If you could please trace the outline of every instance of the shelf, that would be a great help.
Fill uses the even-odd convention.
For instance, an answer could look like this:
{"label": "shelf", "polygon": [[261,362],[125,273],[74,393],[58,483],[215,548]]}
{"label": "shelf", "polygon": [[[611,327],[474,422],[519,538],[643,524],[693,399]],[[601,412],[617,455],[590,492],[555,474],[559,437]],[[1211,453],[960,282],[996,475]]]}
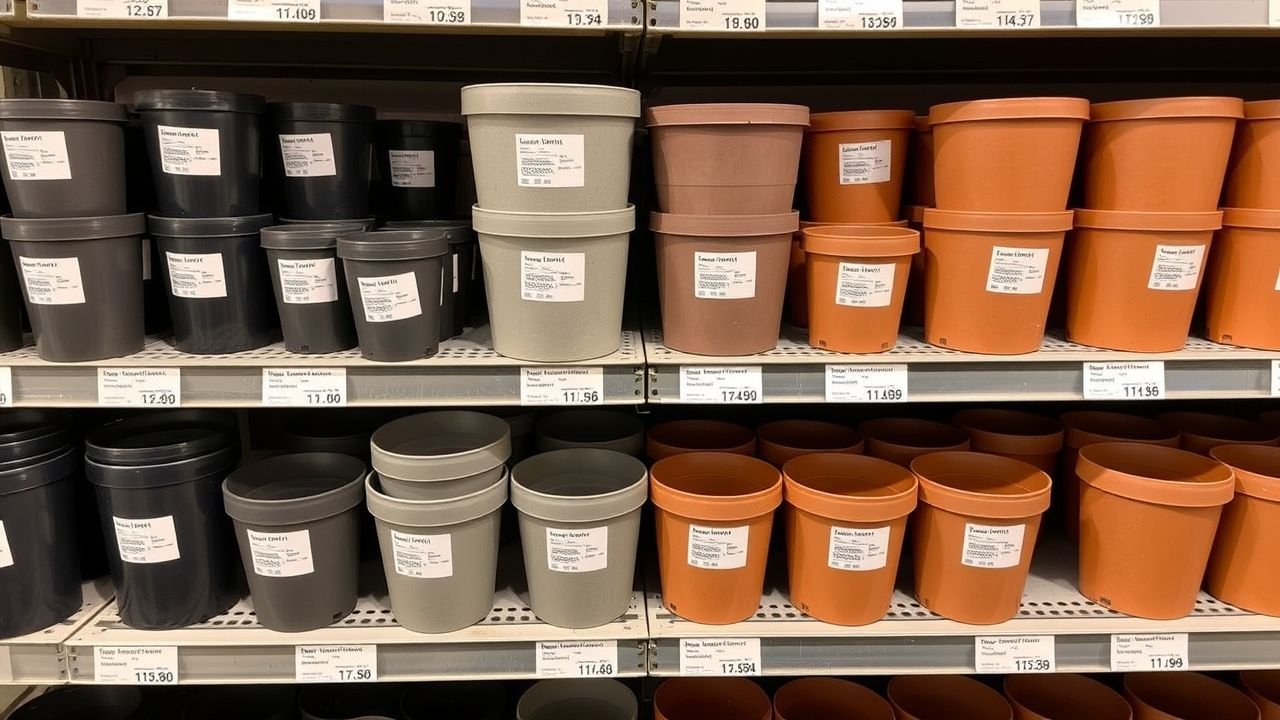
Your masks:
{"label": "shelf", "polygon": [[0,684],[9,683],[43,685],[67,683],[68,679],[64,645],[74,633],[89,623],[111,600],[113,593],[109,581],[85,582],[83,588],[84,601],[80,610],[63,622],[40,631],[23,636],[0,640]]}

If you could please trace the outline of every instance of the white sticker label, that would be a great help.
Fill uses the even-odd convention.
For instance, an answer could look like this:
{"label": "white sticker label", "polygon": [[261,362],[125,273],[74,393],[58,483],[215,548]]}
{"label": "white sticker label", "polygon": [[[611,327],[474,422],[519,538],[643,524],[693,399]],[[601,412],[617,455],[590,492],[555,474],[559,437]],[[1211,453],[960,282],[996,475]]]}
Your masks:
{"label": "white sticker label", "polygon": [[97,646],[94,655],[94,681],[99,684],[158,685],[178,685],[178,649],[174,647],[109,647]]}
{"label": "white sticker label", "polygon": [[1196,290],[1199,284],[1206,247],[1202,245],[1189,246],[1185,245],[1157,245],[1148,283],[1148,288],[1154,290],[1179,291]]}
{"label": "white sticker label", "polygon": [[825,401],[831,403],[899,403],[908,401],[908,366],[903,364],[871,365],[827,365],[825,375]]}
{"label": "white sticker label", "polygon": [[1127,399],[1156,400],[1166,398],[1164,361],[1145,361],[1143,362],[1093,362],[1084,364],[1083,383],[1083,397],[1087,400],[1114,400]]}
{"label": "white sticker label", "polygon": [[177,560],[181,557],[177,539],[173,515],[142,519],[128,519],[113,516],[113,520],[119,553],[124,562],[136,564],[158,564]]}
{"label": "white sticker label", "polygon": [[1048,248],[1032,249],[994,246],[992,252],[986,287],[988,292],[1003,294],[1033,295],[1041,293],[1043,289],[1050,252]]}
{"label": "white sticker label", "polygon": [[415,188],[432,188],[436,186],[435,160],[435,151],[389,150],[389,164],[391,179],[391,183],[394,187]]}
{"label": "white sticker label", "polygon": [[888,307],[892,300],[896,268],[895,264],[870,264],[845,262],[839,262],[835,301],[837,305],[852,307]]}
{"label": "white sticker label", "polygon": [[975,636],[975,671],[979,673],[1004,674],[1048,673],[1056,672],[1055,637],[1050,635],[1033,636]]}
{"label": "white sticker label", "polygon": [[181,373],[179,368],[117,368],[99,367],[97,371],[97,391],[98,405],[106,407],[178,407],[182,404]]}
{"label": "white sticker label", "polygon": [[903,27],[903,0],[818,0],[818,29],[896,30]]}
{"label": "white sticker label", "polygon": [[171,174],[193,176],[221,176],[219,129],[213,128],[193,128],[161,125],[156,128],[162,169],[165,174]]}
{"label": "white sticker label", "polygon": [[865,571],[881,569],[887,565],[890,527],[872,528],[847,528],[832,526],[830,534],[827,566],[836,570]]}
{"label": "white sticker label", "polygon": [[218,253],[205,253],[201,254],[177,253],[165,251],[170,281],[170,290],[175,297],[192,299],[227,298],[227,289],[222,255]]}
{"label": "white sticker label", "polygon": [[872,142],[850,143],[839,144],[839,185],[877,184],[888,182],[891,176],[892,140],[881,140]]}
{"label": "white sticker label", "polygon": [[1270,26],[1275,27],[1280,26],[1280,0],[1270,0],[1269,7],[1269,22]]}
{"label": "white sticker label", "polygon": [[262,22],[318,22],[321,18],[321,0],[229,0],[227,19]]}
{"label": "white sticker label", "polygon": [[549,405],[600,405],[604,403],[603,369],[598,367],[567,367],[563,368],[521,367],[521,404],[526,406]]}
{"label": "white sticker label", "polygon": [[1040,0],[956,0],[956,28],[1037,28],[1041,26],[1040,9]]}
{"label": "white sticker label", "polygon": [[600,27],[608,23],[608,0],[520,0],[520,24],[524,26],[561,27]]}
{"label": "white sticker label", "polygon": [[162,19],[169,17],[168,0],[78,0],[76,12],[78,17],[87,18],[97,18],[139,20]]}
{"label": "white sticker label", "polygon": [[720,367],[680,367],[680,399],[681,403],[704,404],[763,404],[762,377],[761,366],[722,366]]}
{"label": "white sticker label", "polygon": [[1161,25],[1160,10],[1160,0],[1076,0],[1076,23],[1078,27],[1122,28],[1129,27],[1153,27]]}
{"label": "white sticker label", "polygon": [[680,0],[680,30],[695,30],[741,32],[762,32],[766,30],[766,0]]}
{"label": "white sticker label", "polygon": [[536,650],[536,675],[540,678],[578,678],[615,677],[618,673],[618,654],[617,641],[580,641],[538,642]]}
{"label": "white sticker label", "polygon": [[746,567],[749,535],[749,526],[731,527],[709,527],[690,525],[687,562],[691,567],[720,570]]}
{"label": "white sticker label", "polygon": [[724,253],[694,252],[694,281],[695,297],[702,299],[747,299],[755,297],[756,281],[757,252]]}
{"label": "white sticker label", "polygon": [[546,540],[547,566],[551,571],[570,573],[581,573],[602,570],[608,567],[608,527],[603,526],[592,528],[546,528]]}
{"label": "white sticker label", "polygon": [[13,566],[15,562],[5,529],[4,522],[0,520],[0,568],[5,568]]}
{"label": "white sticker label", "polygon": [[583,134],[522,134],[516,133],[516,164],[519,187],[564,188],[585,187],[585,143]]}
{"label": "white sticker label", "polygon": [[966,523],[961,562],[964,566],[995,569],[1014,567],[1020,565],[1026,525],[991,526]]}
{"label": "white sticker label", "polygon": [[64,305],[85,303],[85,297],[79,259],[75,257],[61,258],[31,258],[19,255],[19,262],[29,303],[40,305]]}
{"label": "white sticker label", "polygon": [[391,530],[391,539],[396,574],[412,578],[435,579],[453,577],[452,539],[450,534],[410,534]]}
{"label": "white sticker label", "polygon": [[553,253],[522,250],[520,255],[521,263],[520,279],[522,300],[538,302],[582,302],[585,298],[585,253]]}
{"label": "white sticker label", "polygon": [[1174,671],[1189,670],[1188,633],[1169,633],[1167,634],[1122,634],[1112,635],[1111,640],[1110,666],[1112,671],[1121,672]]}
{"label": "white sticker label", "polygon": [[295,577],[314,573],[314,568],[309,530],[305,529],[291,532],[259,532],[250,529],[246,532],[255,574],[266,577]]}
{"label": "white sticker label", "polygon": [[347,381],[345,368],[263,368],[262,373],[262,401],[263,405],[304,407],[345,406],[347,402]]}
{"label": "white sticker label", "polygon": [[357,277],[365,319],[369,322],[387,322],[406,319],[419,316],[422,312],[415,273],[411,271],[403,274],[379,277]]}
{"label": "white sticker label", "polygon": [[295,649],[295,681],[302,683],[327,682],[349,683],[354,682],[378,682],[377,645],[330,645],[308,646],[298,645]]}
{"label": "white sticker label", "polygon": [[0,367],[0,407],[12,407],[14,404],[14,396],[12,375],[12,371],[10,367]]}
{"label": "white sticker label", "polygon": [[301,177],[305,178],[337,176],[337,172],[331,133],[310,133],[308,134],[279,134],[279,142],[282,155],[284,172],[287,177]]}
{"label": "white sticker label", "polygon": [[11,180],[19,181],[30,180],[72,180],[72,175],[64,131],[14,131],[0,133],[0,140],[3,146],[8,173]]}
{"label": "white sticker label", "polygon": [[[1280,360],[1271,360],[1271,397],[1280,397]],[[10,384],[9,396],[12,396],[11,386]]]}
{"label": "white sticker label", "polygon": [[0,646],[0,683],[11,683],[15,679],[12,666],[10,647]]}
{"label": "white sticker label", "polygon": [[729,639],[683,638],[680,641],[680,675],[685,676],[752,676],[762,674],[760,638]]}
{"label": "white sticker label", "polygon": [[[471,22],[471,0],[383,0],[383,23],[451,25],[465,25]],[[397,182],[396,159],[397,153],[434,155],[433,151],[391,151],[392,173],[393,185],[397,187],[434,187],[434,162],[430,163],[431,185],[402,185]],[[415,182],[421,182],[421,179],[410,179]],[[409,163],[416,167],[416,160]]]}
{"label": "white sticker label", "polygon": [[312,304],[334,302],[338,300],[338,292],[335,260],[331,258],[309,259],[290,259],[278,258],[277,262],[283,302],[287,304]]}

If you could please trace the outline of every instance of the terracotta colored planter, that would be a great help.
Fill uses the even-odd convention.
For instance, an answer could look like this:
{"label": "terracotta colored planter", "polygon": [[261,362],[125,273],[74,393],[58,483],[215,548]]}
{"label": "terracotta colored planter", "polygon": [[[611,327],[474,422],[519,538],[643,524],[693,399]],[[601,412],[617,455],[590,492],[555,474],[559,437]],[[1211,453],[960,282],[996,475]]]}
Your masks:
{"label": "terracotta colored planter", "polygon": [[654,712],[657,720],[768,720],[772,717],[772,708],[768,695],[754,682],[745,678],[673,678],[665,681],[658,687],[653,696]]}
{"label": "terracotta colored planter", "polygon": [[923,227],[925,206],[914,205],[904,208],[904,213],[907,218],[909,227],[922,233],[922,252],[912,256],[912,265],[908,280],[907,295],[904,308],[903,324],[921,328],[924,323],[925,260],[927,255],[923,250]]}
{"label": "terracotta colored planter", "polygon": [[798,229],[798,212],[775,215],[707,216],[651,214],[651,228],[655,235],[665,345],[676,350],[703,355],[728,356],[756,354],[774,348],[778,341],[792,234]]}
{"label": "terracotta colored planter", "polygon": [[990,354],[1019,354],[1037,351],[1041,346],[1066,232],[1072,226],[1072,211],[1034,214],[956,212],[931,209],[925,211],[925,258],[924,287],[925,339],[932,344],[962,351]]}
{"label": "terracotta colored planter", "polygon": [[1151,213],[1078,210],[1067,267],[1067,338],[1073,342],[1095,347],[1138,352],[1168,352],[1182,348],[1186,340],[1213,234],[1221,225],[1221,212],[1183,213]]}
{"label": "terracotta colored planter", "polygon": [[1015,410],[988,408],[974,408],[953,413],[951,422],[966,431],[970,439],[970,447],[973,451],[999,455],[1031,464],[1052,476],[1056,475],[1058,453],[1062,449],[1064,433],[1062,425],[1056,420],[1031,413]]}
{"label": "terracotta colored planter", "polygon": [[662,459],[651,467],[651,498],[655,507],[659,568],[665,606],[670,612],[691,621],[709,624],[726,624],[743,621],[756,613],[761,596],[774,511],[782,500],[782,480],[778,470],[762,460],[730,453],[687,453]]}
{"label": "terracotta colored planter", "polygon": [[1206,212],[1217,208],[1238,119],[1243,118],[1243,102],[1237,98],[1215,97],[1180,97],[1100,103],[1091,106],[1091,121],[1086,127],[1084,147],[1084,206],[1090,209],[1157,212]]}
{"label": "terracotta colored planter", "polygon": [[1272,616],[1280,616],[1280,580],[1275,571],[1276,554],[1280,549],[1280,448],[1252,445],[1224,445],[1211,449],[1210,456],[1230,467],[1235,472],[1235,496],[1223,511],[1206,576],[1206,588],[1215,598],[1247,610]]}
{"label": "terracotta colored planter", "polygon": [[919,509],[911,520],[916,601],[941,616],[970,624],[996,624],[1013,618],[1018,613],[1043,512],[1049,507],[1051,482],[1049,475],[1029,464],[998,456],[969,452],[940,452],[915,458],[910,469],[920,478]]}
{"label": "terracotta colored planter", "polygon": [[928,207],[935,207],[934,176],[934,143],[932,127],[929,122],[929,116],[916,116],[915,131],[912,137],[910,156],[910,172],[911,186],[910,199],[913,204]]}
{"label": "terracotta colored planter", "polygon": [[1246,671],[1241,673],[1240,682],[1246,693],[1260,709],[1262,720],[1280,720],[1280,671],[1274,670],[1263,670],[1259,671]]}
{"label": "terracotta colored planter", "polygon": [[908,144],[915,125],[914,112],[907,110],[866,110],[814,114],[810,116],[810,126],[804,135],[803,165],[805,194],[810,217],[820,222],[845,223],[873,223],[893,221],[898,217],[907,162]]}
{"label": "terracotta colored planter", "polygon": [[1276,169],[1280,164],[1280,99],[1244,103],[1244,118],[1237,125],[1223,196],[1223,206],[1235,208],[1280,209],[1280,174]]}
{"label": "terracotta colored planter", "polygon": [[1009,703],[997,692],[979,681],[962,676],[937,676],[918,675],[895,677],[889,682],[886,695],[894,710],[897,720],[1011,720],[1013,716]]}
{"label": "terracotta colored planter", "polygon": [[852,428],[835,423],[809,420],[781,420],[760,425],[756,431],[758,439],[758,456],[779,468],[793,458],[818,453],[862,454],[865,444],[863,436]]}
{"label": "terracotta colored planter", "polygon": [[1132,720],[1132,711],[1125,698],[1108,686],[1086,676],[1066,673],[1058,674],[1009,675],[1004,682],[1005,695],[1012,705],[1015,720]]}
{"label": "terracotta colored planter", "polygon": [[[1280,350],[1280,324],[1268,321],[1280,315],[1280,224],[1280,210],[1226,209],[1224,213],[1223,227],[1215,236],[1205,283],[1205,301],[1208,339],[1225,344],[1269,350]],[[1280,153],[1275,160],[1280,165]]]}
{"label": "terracotta colored planter", "polygon": [[1213,447],[1231,444],[1280,445],[1280,434],[1259,423],[1235,417],[1199,412],[1165,412],[1156,416],[1158,420],[1181,431],[1180,448],[1206,456]]}
{"label": "terracotta colored planter", "polygon": [[858,427],[866,439],[866,453],[871,456],[889,461],[908,468],[914,458],[925,454],[942,451],[961,451],[970,449],[969,436],[961,429],[945,423],[915,418],[880,418],[863,421]]}
{"label": "terracotta colored planter", "polygon": [[756,453],[756,433],[747,427],[727,422],[712,420],[679,420],[656,424],[646,432],[646,453],[652,462],[674,455],[693,452],[725,452],[751,456]]}
{"label": "terracotta colored planter", "polygon": [[928,116],[933,130],[934,156],[934,187],[937,207],[951,211],[1051,213],[1066,209],[1083,123],[1090,116],[1087,99],[1042,97],[981,100],[935,105]]}
{"label": "terracotta colored planter", "polygon": [[[806,255],[803,248],[804,232],[807,228],[825,226],[833,224],[802,220],[799,229],[792,237],[791,251],[788,269],[787,292],[788,321],[793,325],[800,328],[808,328],[808,287]],[[852,224],[853,227],[888,227],[907,228],[907,220],[898,220],[893,222],[865,224]],[[834,224],[839,228],[847,225]]]}
{"label": "terracotta colored planter", "polygon": [[875,353],[890,350],[896,345],[912,256],[920,252],[920,237],[916,231],[903,228],[822,226],[804,230],[804,247],[808,263],[809,341],[812,346],[844,353]]}
{"label": "terracotta colored planter", "polygon": [[1170,673],[1131,673],[1124,676],[1125,695],[1133,707],[1135,720],[1257,720],[1261,717],[1257,707],[1246,694],[1227,684],[1196,672],[1174,672]]}
{"label": "terracotta colored planter", "polygon": [[1079,580],[1081,593],[1097,604],[1125,614],[1152,619],[1174,619],[1186,616],[1194,608],[1223,508],[1234,496],[1234,481],[1231,469],[1215,460],[1182,450],[1139,443],[1101,443],[1082,448],[1076,470],[1082,481],[1079,550]]}
{"label": "terracotta colored planter", "polygon": [[650,130],[658,206],[665,213],[703,215],[786,214],[792,209],[804,131],[809,124],[809,110],[805,106],[769,104],[696,104],[653,107],[645,113],[645,121]]}
{"label": "terracotta colored planter", "polygon": [[917,479],[910,471],[887,461],[864,456],[828,453],[808,455],[791,460],[783,467],[787,514],[787,547],[791,602],[801,611],[824,622],[842,625],[862,625],[878,621],[889,609],[908,517],[916,507]]}
{"label": "terracotta colored planter", "polygon": [[[793,680],[780,687],[774,695],[774,720],[894,720],[894,713],[889,703],[873,691],[856,683],[835,678],[812,677]],[[711,715],[697,720],[710,720]]]}

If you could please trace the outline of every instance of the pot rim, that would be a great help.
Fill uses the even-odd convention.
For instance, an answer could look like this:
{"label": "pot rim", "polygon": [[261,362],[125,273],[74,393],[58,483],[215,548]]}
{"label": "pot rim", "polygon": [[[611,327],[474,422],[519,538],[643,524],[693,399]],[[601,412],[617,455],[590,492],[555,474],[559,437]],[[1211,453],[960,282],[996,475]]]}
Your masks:
{"label": "pot rim", "polygon": [[951,417],[951,422],[969,433],[972,447],[981,452],[995,452],[1019,455],[1042,455],[1056,453],[1062,449],[1064,440],[1064,429],[1060,422],[1052,418],[1019,410],[996,408],[970,408],[955,412]]}
{"label": "pot rim", "polygon": [[767,103],[703,103],[666,105],[650,107],[644,114],[645,127],[717,125],[728,126],[744,126],[749,130],[751,126],[776,125],[808,127],[810,123],[810,112],[808,106],[789,104]]}
{"label": "pot rim", "polygon": [[637,90],[615,86],[562,83],[489,83],[464,86],[460,94],[462,116],[494,114],[501,115],[588,116],[614,117],[634,119],[640,117],[641,95]]}
{"label": "pot rim", "polygon": [[[979,518],[1013,520],[1041,515],[1049,506],[1052,481],[1047,473],[1028,463],[1002,456],[970,451],[944,451],[921,455],[912,460],[911,469],[920,479],[920,502],[954,513]],[[998,493],[962,487],[950,479],[963,480],[975,476],[997,480],[1003,485],[1022,492]]]}
{"label": "pot rim", "polygon": [[[520,513],[546,521],[576,523],[604,521],[624,515],[642,507],[648,496],[649,475],[644,463],[630,455],[612,450],[592,448],[569,448],[539,453],[523,460],[510,470],[511,502]],[[612,476],[612,489],[589,494],[567,494],[551,492],[549,488],[535,489],[536,482],[554,474],[562,474],[567,471]],[[522,473],[525,477],[535,475],[529,486],[521,482]]]}
{"label": "pot rim", "polygon": [[[790,505],[818,516],[834,520],[861,523],[885,522],[901,518],[911,513],[917,507],[918,478],[908,469],[889,461],[868,456],[833,452],[808,454],[790,460],[783,466],[784,496]],[[835,491],[827,483],[843,483],[846,489]]]}
{"label": "pot rim", "polygon": [[1223,216],[1222,225],[1223,229],[1239,228],[1269,230],[1280,230],[1280,210],[1272,209],[1237,208],[1222,208]]}
{"label": "pot rim", "polygon": [[1006,699],[998,691],[975,679],[960,675],[900,675],[890,680],[886,688],[886,696],[894,708],[912,717],[916,717],[910,706],[904,699],[912,699],[925,695],[939,695],[950,696],[962,694],[972,699],[980,698],[985,703],[1001,708],[1000,717],[1013,718],[1012,709]]}
{"label": "pot rim", "polygon": [[[226,512],[233,520],[253,526],[288,526],[314,522],[338,515],[359,506],[364,498],[364,480],[368,470],[363,461],[344,454],[324,452],[305,452],[279,455],[246,464],[232,471],[220,484]],[[284,498],[253,498],[244,491],[268,488],[277,481],[302,479],[312,477],[326,482],[327,486],[315,492]]]}
{"label": "pot rim", "polygon": [[1227,444],[1209,449],[1209,456],[1233,469],[1236,479],[1235,492],[1241,494],[1266,500],[1280,502],[1280,447],[1248,444]]}
{"label": "pot rim", "polygon": [[[389,422],[376,429],[370,438],[372,465],[378,472],[399,480],[429,482],[466,478],[489,471],[506,462],[511,453],[510,426],[505,420],[488,414],[462,410],[437,410],[406,416]],[[398,448],[411,441],[447,428],[457,429],[460,423],[467,423],[470,433],[481,437],[483,442],[472,447],[447,453],[399,452]]]}
{"label": "pot rim", "polygon": [[916,126],[916,117],[913,110],[850,110],[837,112],[810,113],[808,133],[857,130],[913,130]]}
{"label": "pot rim", "polygon": [[1086,121],[1090,116],[1089,100],[1083,98],[1042,96],[970,100],[935,105],[930,108],[928,117],[931,126],[949,123],[972,121],[1064,119]]}
{"label": "pot rim", "polygon": [[[1066,447],[1076,449],[1099,442],[1137,442],[1177,447],[1182,432],[1154,418],[1116,412],[1087,410],[1062,413],[1058,418],[1064,427],[1064,443]],[[1118,434],[1122,425],[1127,429],[1143,428],[1124,437]]]}
{"label": "pot rim", "polygon": [[653,210],[650,214],[650,230],[656,234],[702,237],[763,237],[796,233],[799,228],[799,212],[794,210],[787,213],[759,215],[697,215],[664,213]]}
{"label": "pot rim", "polygon": [[[845,453],[854,452],[865,444],[863,436],[853,428],[839,423],[802,419],[784,419],[761,424],[756,429],[757,444],[764,456],[766,447],[802,451],[806,453],[825,452],[838,452]],[[795,439],[797,435],[811,435],[811,439],[819,437],[823,440],[822,444],[798,444]]]}
{"label": "pot rim", "polygon": [[918,231],[906,228],[878,226],[815,226],[802,229],[804,239],[802,247],[806,253],[852,258],[867,257],[901,257],[921,252],[921,236]]}
{"label": "pot rim", "polygon": [[486,516],[501,509],[508,499],[509,489],[509,473],[505,468],[498,480],[487,487],[469,494],[455,497],[427,500],[394,497],[384,492],[378,483],[379,473],[372,469],[364,478],[363,483],[368,511],[377,520],[400,526],[418,528],[435,528],[461,524]]}
{"label": "pot rim", "polygon": [[859,683],[839,678],[825,677],[806,677],[792,680],[782,685],[774,694],[773,704],[777,720],[787,720],[791,695],[807,699],[817,695],[835,699],[846,709],[857,708],[857,718],[866,720],[877,715],[884,720],[893,720],[894,716],[892,708],[888,701],[869,688]]}
{"label": "pot rim", "polygon": [[145,235],[147,231],[146,217],[142,212],[124,215],[71,218],[17,218],[7,214],[0,217],[0,232],[5,240],[30,241],[65,241],[88,240],[131,239]]}
{"label": "pot rim", "polygon": [[[1176,448],[1142,443],[1104,442],[1090,445],[1080,449],[1075,472],[1081,481],[1100,490],[1125,498],[1171,507],[1214,507],[1224,505],[1233,498],[1236,485],[1234,473],[1230,467],[1212,458]],[[1188,478],[1179,480],[1166,479],[1139,474],[1143,472],[1180,473]]]}
{"label": "pot rim", "polygon": [[472,209],[472,227],[477,234],[535,240],[542,239],[559,240],[604,237],[628,234],[635,229],[635,205],[629,204],[624,208],[612,210],[563,213],[487,210],[474,205]]}
{"label": "pot rim", "polygon": [[[692,452],[669,456],[654,463],[650,469],[650,496],[654,505],[658,508],[689,519],[722,522],[751,520],[771,513],[782,503],[783,483],[781,471],[764,461],[750,456],[723,452]],[[724,495],[712,495],[674,487],[673,482],[705,479],[709,477],[726,478],[741,485],[741,492]]]}
{"label": "pot rim", "polygon": [[830,227],[873,227],[896,228],[907,228],[910,221],[906,219],[881,222],[865,223],[853,223],[825,222],[801,219],[799,223],[799,232],[809,228]]}
{"label": "pot rim", "polygon": [[1262,100],[1245,102],[1243,107],[1244,113],[1244,121],[1280,119],[1280,99],[1274,99],[1270,100]]}
{"label": "pot rim", "polygon": [[28,98],[8,98],[0,100],[0,121],[48,120],[53,121],[88,121],[111,122],[123,124],[128,121],[125,106],[116,102],[69,99]]}
{"label": "pot rim", "polygon": [[[869,442],[876,442],[899,447],[920,449],[933,448],[944,450],[955,448],[963,444],[967,447],[969,439],[964,430],[948,423],[920,418],[904,417],[884,417],[865,420],[856,427]],[[939,438],[950,434],[955,441],[937,445],[918,445],[910,443],[910,435],[928,432]]]}
{"label": "pot rim", "polygon": [[935,208],[925,208],[923,214],[923,224],[926,229],[937,229],[959,231],[986,232],[1033,233],[1063,232],[1072,229],[1075,212],[1071,210],[1058,212],[1016,213],[980,212],[942,210]]}
{"label": "pot rim", "polygon": [[1124,100],[1091,104],[1089,112],[1090,121],[1097,122],[1163,119],[1192,117],[1203,118],[1225,118],[1240,119],[1244,117],[1244,101],[1238,97],[1220,96],[1189,96]]}
{"label": "pot rim", "polygon": [[1216,231],[1222,227],[1223,212],[1219,210],[1203,212],[1157,212],[1079,209],[1075,211],[1075,228],[1085,228],[1159,232],[1180,231],[1191,232]]}
{"label": "pot rim", "polygon": [[1177,429],[1185,436],[1199,437],[1214,441],[1222,441],[1222,444],[1280,444],[1280,434],[1262,424],[1245,418],[1194,411],[1171,411],[1158,414],[1157,419]]}
{"label": "pot rim", "polygon": [[[652,459],[654,449],[662,448],[676,450],[678,454],[682,452],[752,452],[757,445],[757,437],[755,431],[746,426],[725,421],[705,419],[684,419],[655,424],[648,429],[645,436],[646,451]],[[705,434],[711,432],[721,433],[731,441],[738,441],[715,448],[692,448],[685,444],[680,444],[679,437],[690,434]]]}
{"label": "pot rim", "polygon": [[[1043,716],[1044,705],[1027,701],[1024,690],[1038,697],[1046,686],[1060,685],[1065,687],[1053,688],[1067,694],[1077,695],[1082,705],[1097,706],[1092,708],[1097,714],[1091,715],[1099,720],[1132,720],[1132,709],[1122,695],[1106,685],[1085,675],[1072,673],[1055,674],[1028,674],[1007,676],[1003,684],[1006,697],[1013,705],[1039,717]],[[1110,707],[1100,707],[1104,703]]]}

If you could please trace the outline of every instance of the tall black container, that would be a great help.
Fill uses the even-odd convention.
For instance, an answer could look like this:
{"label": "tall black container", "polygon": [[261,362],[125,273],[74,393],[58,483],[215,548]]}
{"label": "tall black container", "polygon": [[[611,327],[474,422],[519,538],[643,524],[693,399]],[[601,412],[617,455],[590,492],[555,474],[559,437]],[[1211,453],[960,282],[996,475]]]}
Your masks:
{"label": "tall black container", "polygon": [[270,105],[274,139],[273,156],[279,159],[280,177],[284,192],[284,216],[299,220],[330,220],[364,218],[369,215],[372,142],[372,128],[376,113],[372,107],[330,103],[279,103]]}
{"label": "tall black container", "polygon": [[417,220],[447,217],[454,213],[461,126],[457,123],[415,120],[384,120],[377,123],[377,154],[382,212],[388,218],[396,220]]}

